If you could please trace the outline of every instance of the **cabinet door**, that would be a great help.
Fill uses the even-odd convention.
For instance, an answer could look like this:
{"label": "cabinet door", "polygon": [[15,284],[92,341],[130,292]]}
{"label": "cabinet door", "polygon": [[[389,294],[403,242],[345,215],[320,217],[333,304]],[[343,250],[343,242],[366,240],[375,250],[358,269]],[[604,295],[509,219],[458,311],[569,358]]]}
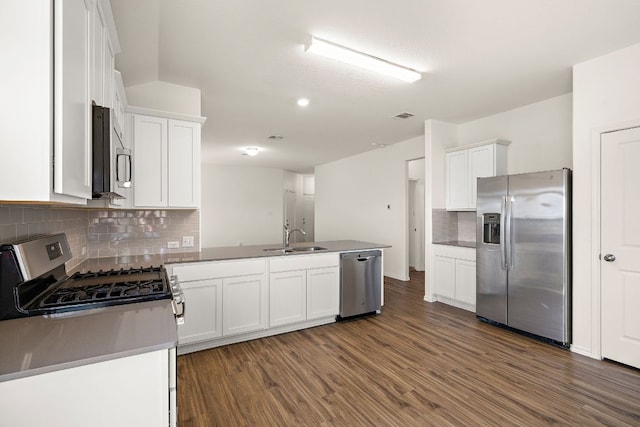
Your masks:
{"label": "cabinet door", "polygon": [[167,201],[167,120],[151,116],[135,115],[133,124],[134,140],[134,169],[133,174],[134,202],[136,207],[167,207]]}
{"label": "cabinet door", "polygon": [[462,150],[446,154],[446,207],[448,210],[465,209],[469,207],[470,203],[469,173],[468,166],[468,150]]}
{"label": "cabinet door", "polygon": [[438,295],[453,299],[455,298],[455,275],[456,271],[455,263],[455,259],[437,256],[433,256],[433,267],[434,293]]}
{"label": "cabinet door", "polygon": [[185,282],[181,284],[184,294],[186,307],[184,324],[178,326],[179,345],[181,345],[213,339],[222,336],[222,279],[210,279],[191,282]]}
{"label": "cabinet door", "polygon": [[102,88],[103,94],[103,107],[113,108],[113,103],[112,98],[114,83],[115,53],[114,52],[111,41],[106,30],[105,29],[104,46],[103,76],[103,84]]}
{"label": "cabinet door", "polygon": [[295,270],[297,271],[279,272],[270,274],[269,289],[269,326],[271,327],[298,322],[306,320],[307,282],[306,270]]}
{"label": "cabinet door", "polygon": [[339,267],[330,267],[326,268],[311,269],[307,271],[307,320],[324,317],[337,315],[339,311],[340,285],[339,278]]}
{"label": "cabinet door", "polygon": [[259,330],[267,328],[267,308],[268,308],[266,279],[265,275],[253,275],[247,276],[223,278],[223,336],[227,336]]}
{"label": "cabinet door", "polygon": [[472,261],[462,260],[455,260],[455,299],[462,302],[475,306],[476,302],[476,263]]}
{"label": "cabinet door", "polygon": [[172,207],[199,207],[200,201],[200,151],[201,129],[199,123],[188,122],[175,120],[168,120],[168,204]]}
{"label": "cabinet door", "polygon": [[56,1],[54,5],[54,116],[54,150],[55,156],[53,189],[55,193],[91,199],[91,165],[90,128],[89,75],[90,5],[85,1]]}
{"label": "cabinet door", "polygon": [[470,207],[474,209],[476,208],[477,191],[477,178],[495,176],[496,172],[495,167],[495,144],[488,145],[469,149],[468,155],[469,159],[469,168],[471,191]]}
{"label": "cabinet door", "polygon": [[105,22],[103,13],[98,1],[94,1],[92,6],[91,15],[91,38],[90,71],[91,99],[98,105],[103,107],[103,76],[104,70],[103,63],[104,59],[105,27]]}

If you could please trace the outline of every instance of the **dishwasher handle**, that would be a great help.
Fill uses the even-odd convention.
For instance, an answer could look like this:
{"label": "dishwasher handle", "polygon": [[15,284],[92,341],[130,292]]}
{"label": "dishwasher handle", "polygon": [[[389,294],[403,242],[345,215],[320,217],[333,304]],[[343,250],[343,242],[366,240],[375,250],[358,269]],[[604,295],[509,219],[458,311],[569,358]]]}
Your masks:
{"label": "dishwasher handle", "polygon": [[370,260],[376,257],[377,256],[369,256],[363,257],[365,256],[361,256],[357,258],[357,261],[361,262],[365,262]]}

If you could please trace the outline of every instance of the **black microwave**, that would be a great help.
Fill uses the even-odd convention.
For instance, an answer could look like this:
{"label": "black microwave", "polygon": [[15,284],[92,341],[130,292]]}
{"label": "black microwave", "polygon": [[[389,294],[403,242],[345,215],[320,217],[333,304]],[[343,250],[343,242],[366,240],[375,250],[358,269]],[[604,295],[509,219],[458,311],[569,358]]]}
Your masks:
{"label": "black microwave", "polygon": [[132,187],[131,172],[132,161],[131,150],[124,147],[119,134],[111,125],[111,112],[109,108],[96,105],[93,105],[92,114],[92,199],[101,199],[113,198],[120,199],[125,198],[118,191],[123,188],[128,188]]}

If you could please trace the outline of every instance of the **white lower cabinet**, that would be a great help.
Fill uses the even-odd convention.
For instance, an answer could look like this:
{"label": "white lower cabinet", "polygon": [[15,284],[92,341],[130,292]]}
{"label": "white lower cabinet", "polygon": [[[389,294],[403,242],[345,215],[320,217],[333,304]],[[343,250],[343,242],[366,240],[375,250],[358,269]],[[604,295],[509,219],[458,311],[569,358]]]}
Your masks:
{"label": "white lower cabinet", "polygon": [[[169,426],[170,417],[176,414],[170,415],[171,402],[170,363],[169,350],[159,350],[151,352],[104,361],[7,381],[0,383],[2,422],[4,426],[97,427],[129,426],[146,427]],[[37,402],[37,409],[30,407],[26,411],[25,395],[28,402]],[[67,405],[73,401],[72,408]]]}
{"label": "white lower cabinet", "polygon": [[217,346],[333,322],[339,311],[339,253],[326,253],[322,254],[285,256],[168,265],[172,275],[177,276],[185,296],[185,323],[178,328],[180,354]]}
{"label": "white lower cabinet", "polygon": [[189,308],[185,312],[185,323],[179,326],[179,345],[209,340],[222,336],[222,279],[208,279],[190,282],[186,282],[181,284],[184,294],[185,300],[189,302]]}
{"label": "white lower cabinet", "polygon": [[222,305],[223,321],[223,336],[226,336],[259,330],[267,328],[267,284],[265,275],[253,275],[249,276],[232,277],[223,279]]}
{"label": "white lower cabinet", "polygon": [[476,294],[476,274],[475,249],[460,247],[440,245],[433,245],[432,248],[433,255],[432,260],[432,277],[433,291],[435,298],[439,301],[461,308],[475,312]]}
{"label": "white lower cabinet", "polygon": [[333,316],[339,314],[339,267],[335,267],[315,268],[305,270],[299,270],[271,273],[270,278],[270,327]]}
{"label": "white lower cabinet", "polygon": [[307,275],[305,270],[297,270],[293,271],[271,273],[269,283],[269,326],[276,326],[299,322],[306,320],[307,314],[306,306],[307,282]]}
{"label": "white lower cabinet", "polygon": [[434,293],[441,297],[454,298],[455,294],[455,259],[447,257],[439,256],[434,255],[432,264],[433,272],[433,279]]}
{"label": "white lower cabinet", "polygon": [[340,270],[338,266],[331,267],[311,269],[306,272],[307,283],[306,294],[306,303],[307,319],[314,319],[329,316],[336,316],[339,312],[340,288]]}
{"label": "white lower cabinet", "polygon": [[456,259],[455,265],[456,269],[455,274],[456,281],[455,294],[455,299],[462,302],[475,306],[476,302],[476,262],[462,259]]}

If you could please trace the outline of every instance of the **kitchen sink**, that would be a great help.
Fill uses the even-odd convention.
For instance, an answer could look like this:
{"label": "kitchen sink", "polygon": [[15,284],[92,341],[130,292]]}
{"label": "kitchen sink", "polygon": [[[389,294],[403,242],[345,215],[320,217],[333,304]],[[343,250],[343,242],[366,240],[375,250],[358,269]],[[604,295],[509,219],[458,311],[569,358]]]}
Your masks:
{"label": "kitchen sink", "polygon": [[306,246],[302,247],[298,247],[292,248],[292,251],[297,252],[307,252],[318,251],[327,250],[327,248],[318,246]]}
{"label": "kitchen sink", "polygon": [[263,249],[263,251],[268,252],[278,252],[289,253],[293,251],[293,248],[278,247],[276,248],[267,248]]}
{"label": "kitchen sink", "polygon": [[320,251],[327,250],[327,248],[318,246],[302,246],[298,247],[284,247],[266,248],[262,251],[269,252],[280,252],[284,253],[299,252],[307,252]]}

